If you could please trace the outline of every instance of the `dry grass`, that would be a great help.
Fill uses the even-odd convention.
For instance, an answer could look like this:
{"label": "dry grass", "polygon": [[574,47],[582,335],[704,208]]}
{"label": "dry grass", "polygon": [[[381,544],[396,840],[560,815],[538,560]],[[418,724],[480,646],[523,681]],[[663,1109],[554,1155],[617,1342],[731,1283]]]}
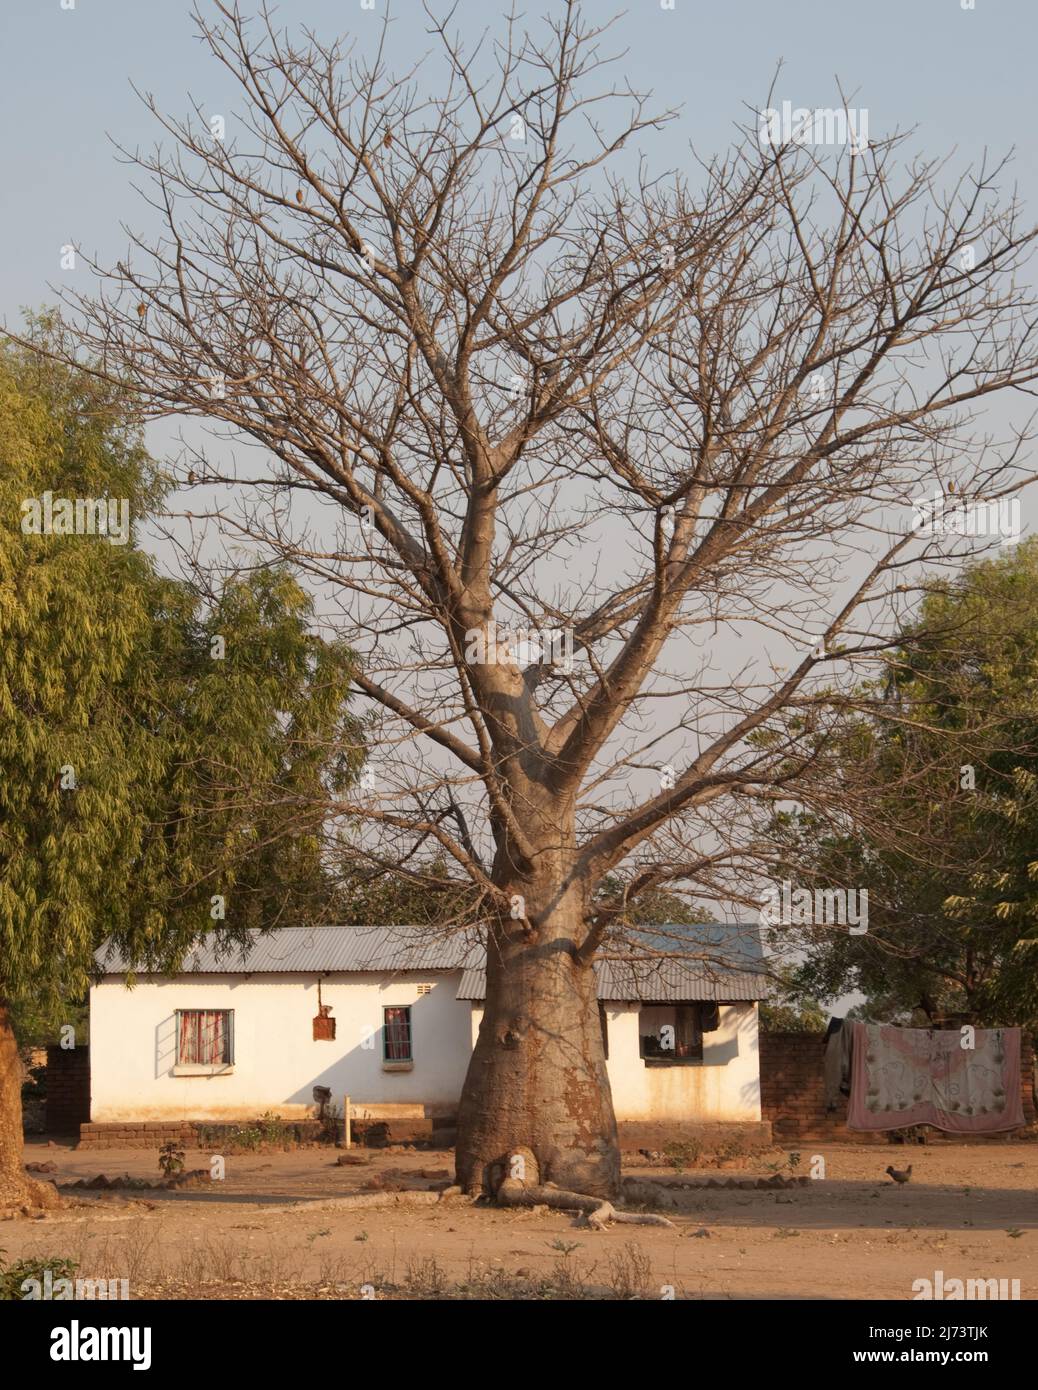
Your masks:
{"label": "dry grass", "polygon": [[[269,1238],[264,1247],[244,1247],[228,1235],[198,1237],[189,1249],[164,1249],[160,1230],[136,1222],[129,1230],[99,1235],[84,1229],[61,1252],[94,1278],[127,1278],[132,1298],[229,1299],[278,1298],[305,1299],[450,1300],[627,1300],[661,1298],[665,1287],[654,1275],[650,1258],[632,1242],[609,1254],[605,1261],[576,1258],[577,1243],[555,1242],[563,1249],[550,1268],[542,1272],[514,1271],[487,1265],[472,1256],[465,1276],[457,1280],[433,1255],[409,1256],[399,1271],[395,1245],[387,1262],[336,1255],[321,1258],[317,1280],[303,1277],[310,1241],[293,1246]],[[53,1241],[39,1244],[34,1253],[42,1257],[54,1257]]]}

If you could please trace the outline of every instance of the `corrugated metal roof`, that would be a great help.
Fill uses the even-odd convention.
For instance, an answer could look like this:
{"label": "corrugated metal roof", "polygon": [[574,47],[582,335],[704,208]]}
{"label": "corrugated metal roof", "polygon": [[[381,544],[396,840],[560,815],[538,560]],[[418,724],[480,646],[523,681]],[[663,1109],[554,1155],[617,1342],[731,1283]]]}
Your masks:
{"label": "corrugated metal roof", "polygon": [[729,970],[761,970],[764,966],[764,954],[759,930],[756,925],[734,922],[722,923],[709,922],[692,924],[674,924],[626,929],[627,943],[617,954],[638,956],[639,948],[670,953],[684,953],[691,957],[702,957],[717,967]]}
{"label": "corrugated metal roof", "polygon": [[[660,970],[652,966],[635,971],[627,966],[618,972],[614,962],[596,962],[597,998],[602,1001],[627,1002],[678,1002],[693,1001],[751,1002],[769,997],[768,979],[760,974],[741,973],[717,974],[710,978],[673,962],[661,963]],[[464,971],[457,992],[457,999],[480,1002],[486,996],[485,970],[472,968]]]}
{"label": "corrugated metal roof", "polygon": [[[767,998],[770,992],[768,977],[760,971],[734,971],[712,968],[700,962],[691,963],[675,960],[653,960],[621,961],[608,959],[595,962],[597,997],[603,1001],[654,1002],[705,1001],[754,1001]],[[486,996],[485,970],[479,967],[469,967],[463,972],[457,993],[458,999],[478,1001]]]}
{"label": "corrugated metal roof", "polygon": [[485,970],[481,967],[478,968],[468,968],[463,971],[458,987],[456,997],[460,1000],[470,1000],[477,1001],[485,998],[486,988],[486,979]]}
{"label": "corrugated metal roof", "polygon": [[[432,971],[461,971],[456,997],[465,1001],[485,998],[484,942],[477,931],[446,933],[418,926],[322,926],[306,929],[288,929],[266,934],[251,932],[249,950],[220,948],[210,935],[185,958],[181,973],[288,973]],[[625,949],[623,959],[612,955],[595,963],[598,997],[603,1000],[655,1001],[706,1000],[750,1001],[765,998],[769,992],[760,940],[754,928],[731,924],[706,924],[694,927],[661,927],[639,934],[646,950],[689,952],[686,959],[662,958],[637,954],[637,945]],[[124,958],[103,948],[96,957],[103,975],[124,974],[128,967]],[[140,976],[152,973],[138,968]]]}
{"label": "corrugated metal roof", "polygon": [[759,971],[735,971],[716,968],[702,962],[692,963],[674,960],[630,961],[603,960],[596,963],[598,999],[618,1001],[752,1001],[767,997],[769,991],[767,977]]}
{"label": "corrugated metal roof", "polygon": [[[250,932],[251,943],[248,948],[219,946],[213,936],[206,937],[184,960],[181,973],[296,973],[413,970],[461,970],[474,952],[479,960],[483,946],[474,933],[435,933],[428,928],[395,926],[320,926],[282,930],[270,933]],[[103,947],[96,957],[103,974],[122,974],[128,969],[127,961],[116,952],[109,957]],[[139,968],[137,974],[152,973]]]}

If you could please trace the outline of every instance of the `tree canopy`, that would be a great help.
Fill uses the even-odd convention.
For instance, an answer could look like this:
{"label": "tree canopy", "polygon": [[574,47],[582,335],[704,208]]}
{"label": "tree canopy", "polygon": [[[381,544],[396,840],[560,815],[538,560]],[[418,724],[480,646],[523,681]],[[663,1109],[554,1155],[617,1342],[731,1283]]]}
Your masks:
{"label": "tree canopy", "polygon": [[1006,554],[970,565],[956,582],[937,583],[904,631],[883,689],[884,719],[847,715],[831,769],[849,804],[869,804],[852,830],[806,811],[779,818],[788,869],[816,881],[868,884],[870,893],[868,933],[803,937],[808,957],[792,974],[795,990],[829,998],[849,990],[863,991],[869,1017],[1038,1024],[1038,540],[1029,540]]}
{"label": "tree canopy", "polygon": [[22,530],[23,502],[50,491],[55,498],[125,498],[137,524],[160,502],[166,482],[148,457],[123,396],[88,373],[75,373],[7,345],[0,356],[0,447],[7,463],[0,481],[0,762],[0,998],[77,998],[89,981],[95,949],[108,937],[142,964],[174,965],[195,935],[208,930],[238,938],[245,929],[308,921],[328,898],[322,852],[329,798],[349,782],[361,757],[360,727],[345,710],[353,662],[345,644],[325,641],[312,631],[313,602],[284,566],[230,576],[211,596],[179,579],[164,577],[132,536],[125,545],[98,534],[38,534]]}

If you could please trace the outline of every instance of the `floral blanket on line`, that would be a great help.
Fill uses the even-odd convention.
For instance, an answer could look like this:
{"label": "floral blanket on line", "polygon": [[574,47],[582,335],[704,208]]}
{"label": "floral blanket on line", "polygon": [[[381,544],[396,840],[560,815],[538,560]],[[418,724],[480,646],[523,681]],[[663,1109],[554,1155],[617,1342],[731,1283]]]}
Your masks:
{"label": "floral blanket on line", "polygon": [[1024,1124],[1021,1095],[1020,1028],[974,1029],[974,1047],[964,1047],[960,1030],[927,1030],[855,1023],[847,1126],[853,1129],[878,1131],[926,1123],[948,1132],[967,1133],[997,1132],[1018,1127]]}

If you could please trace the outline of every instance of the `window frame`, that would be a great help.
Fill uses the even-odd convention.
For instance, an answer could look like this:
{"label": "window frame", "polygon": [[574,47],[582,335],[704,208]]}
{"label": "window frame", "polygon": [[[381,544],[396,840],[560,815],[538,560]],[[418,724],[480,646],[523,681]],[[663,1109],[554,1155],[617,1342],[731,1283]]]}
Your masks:
{"label": "window frame", "polygon": [[[394,1071],[408,1071],[413,1069],[415,1054],[414,1038],[413,1005],[382,1005],[383,1018],[381,1033],[383,1070]],[[399,1047],[405,1041],[407,1049],[407,1056],[390,1056],[388,1050],[390,1025],[387,1015],[391,1012],[405,1014],[406,1039],[394,1038],[394,1047]]]}
{"label": "window frame", "polygon": [[[638,1042],[640,1059],[646,1067],[703,1066],[705,1058],[704,1031],[702,1027],[702,1001],[677,1000],[670,1002],[642,1003],[639,1008]],[[684,1056],[678,1055],[677,1047],[671,1052],[662,1050],[658,1053],[645,1053],[645,1039],[647,1035],[642,1032],[641,1017],[649,1009],[656,1011],[670,1010],[674,1011],[675,1041],[677,1045],[679,1029],[678,1011],[689,1010],[691,1015],[693,1038],[691,1045],[692,1051]]]}
{"label": "window frame", "polygon": [[[174,1015],[176,1061],[172,1069],[173,1076],[208,1076],[233,1074],[235,1062],[235,1029],[234,1022],[235,1010],[231,1008],[175,1008]],[[182,1018],[189,1014],[224,1014],[225,1060],[213,1063],[187,1062],[181,1060],[180,1052],[181,1046]]]}

